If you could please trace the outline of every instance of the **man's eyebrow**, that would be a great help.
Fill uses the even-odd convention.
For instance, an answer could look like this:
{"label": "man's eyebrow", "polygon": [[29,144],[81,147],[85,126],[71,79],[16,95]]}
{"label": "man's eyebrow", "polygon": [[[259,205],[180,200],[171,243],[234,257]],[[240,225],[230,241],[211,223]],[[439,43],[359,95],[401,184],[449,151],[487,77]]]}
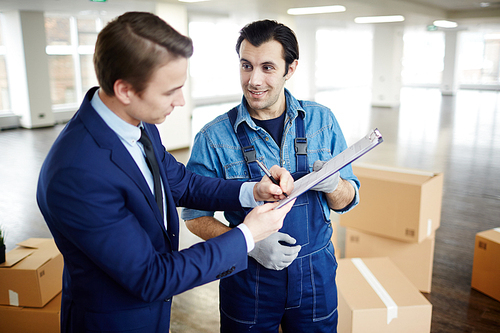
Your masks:
{"label": "man's eyebrow", "polygon": [[267,61],[265,62],[264,62],[260,65],[269,65],[276,66],[276,63],[272,61]]}
{"label": "man's eyebrow", "polygon": [[[276,66],[276,63],[272,61],[266,61],[259,64],[260,65],[269,65]],[[244,62],[251,63],[251,62],[244,58],[241,58],[240,61],[240,63]]]}
{"label": "man's eyebrow", "polygon": [[166,92],[169,93],[170,93],[183,88],[184,85],[181,85],[173,88]]}

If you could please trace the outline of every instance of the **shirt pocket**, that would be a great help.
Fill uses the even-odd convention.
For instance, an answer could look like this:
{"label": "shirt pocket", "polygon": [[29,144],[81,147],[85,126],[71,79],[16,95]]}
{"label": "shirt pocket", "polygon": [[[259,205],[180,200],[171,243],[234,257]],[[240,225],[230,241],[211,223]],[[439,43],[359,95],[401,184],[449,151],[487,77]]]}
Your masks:
{"label": "shirt pocket", "polygon": [[308,160],[309,166],[311,173],[313,170],[313,165],[315,161],[319,160],[324,161],[328,161],[333,158],[333,157],[330,150],[323,150],[309,151],[308,149]]}
{"label": "shirt pocket", "polygon": [[224,178],[226,179],[247,181],[250,177],[247,165],[245,161],[232,161],[232,162],[225,164],[224,165]]}

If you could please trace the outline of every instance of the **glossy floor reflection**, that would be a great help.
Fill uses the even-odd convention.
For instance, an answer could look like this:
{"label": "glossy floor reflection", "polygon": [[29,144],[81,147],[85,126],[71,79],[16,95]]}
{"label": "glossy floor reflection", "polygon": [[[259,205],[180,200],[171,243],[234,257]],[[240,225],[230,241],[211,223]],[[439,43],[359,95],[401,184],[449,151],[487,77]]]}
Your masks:
{"label": "glossy floor reflection", "polygon": [[[500,332],[500,303],[470,288],[475,233],[500,226],[500,92],[462,90],[455,96],[442,96],[437,89],[403,88],[401,95],[401,106],[397,108],[371,108],[369,89],[353,89],[319,93],[316,97],[317,101],[332,108],[350,145],[374,128],[379,128],[384,137],[384,143],[362,158],[359,162],[443,172],[445,176],[441,227],[437,230],[432,291],[427,297],[433,305],[432,332]],[[39,169],[47,152],[62,126],[57,127],[32,130],[9,130],[0,132],[0,224],[7,233],[7,249],[12,249],[16,243],[30,237],[51,237],[36,205],[35,192]],[[174,297],[171,333],[218,332],[218,283],[214,282]],[[213,118],[217,114],[228,110],[226,106],[221,110],[195,111],[193,123],[200,126]],[[181,225],[181,248],[187,247],[200,240]],[[172,152],[182,163],[188,159],[188,149]]]}

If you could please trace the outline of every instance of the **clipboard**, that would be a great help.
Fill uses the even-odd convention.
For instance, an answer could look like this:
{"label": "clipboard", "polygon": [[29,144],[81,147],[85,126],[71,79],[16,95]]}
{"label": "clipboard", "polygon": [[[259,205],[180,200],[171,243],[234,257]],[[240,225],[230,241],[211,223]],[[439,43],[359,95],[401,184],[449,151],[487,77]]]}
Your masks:
{"label": "clipboard", "polygon": [[294,182],[294,190],[290,193],[288,197],[279,201],[279,205],[273,209],[278,209],[285,205],[292,200],[334,174],[346,166],[359,158],[383,142],[383,138],[379,130],[377,128],[368,133],[367,135],[327,162],[323,166],[320,170],[311,172]]}

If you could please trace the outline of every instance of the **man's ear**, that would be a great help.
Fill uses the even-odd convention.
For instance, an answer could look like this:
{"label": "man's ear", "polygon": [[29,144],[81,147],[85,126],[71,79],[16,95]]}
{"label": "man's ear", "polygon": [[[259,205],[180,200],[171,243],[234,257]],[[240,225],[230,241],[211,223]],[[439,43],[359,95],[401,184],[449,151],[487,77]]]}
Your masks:
{"label": "man's ear", "polygon": [[286,81],[287,80],[290,79],[293,75],[296,69],[298,64],[298,60],[296,58],[288,67],[288,72],[285,76]]}
{"label": "man's ear", "polygon": [[115,96],[121,103],[125,105],[129,105],[131,101],[131,97],[133,96],[134,92],[134,91],[131,84],[121,79],[117,79],[119,80],[116,80],[113,86]]}

